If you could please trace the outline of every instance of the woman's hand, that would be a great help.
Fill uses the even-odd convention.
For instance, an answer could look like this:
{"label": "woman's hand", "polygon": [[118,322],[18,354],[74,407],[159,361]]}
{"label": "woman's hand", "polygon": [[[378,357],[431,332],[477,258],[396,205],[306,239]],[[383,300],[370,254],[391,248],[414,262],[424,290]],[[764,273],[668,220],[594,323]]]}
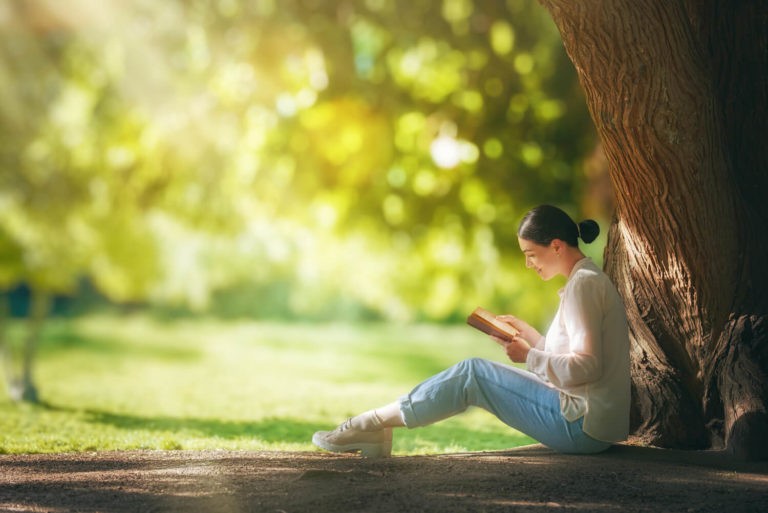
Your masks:
{"label": "woman's hand", "polygon": [[520,336],[516,336],[506,342],[505,348],[506,353],[513,362],[522,363],[526,361],[531,346]]}
{"label": "woman's hand", "polygon": [[519,337],[530,346],[531,345],[535,345],[543,336],[534,328],[524,321],[511,315],[500,315],[495,318],[510,325],[517,329],[520,333]]}
{"label": "woman's hand", "polygon": [[504,348],[507,355],[513,362],[522,363],[526,361],[530,346],[521,336],[516,336],[509,339],[491,336],[492,339]]}

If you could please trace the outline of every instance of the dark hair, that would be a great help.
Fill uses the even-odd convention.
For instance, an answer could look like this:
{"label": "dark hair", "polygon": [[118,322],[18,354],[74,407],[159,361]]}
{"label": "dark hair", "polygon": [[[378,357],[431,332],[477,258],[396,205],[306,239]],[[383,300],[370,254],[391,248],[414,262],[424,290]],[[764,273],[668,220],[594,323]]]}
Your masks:
{"label": "dark hair", "polygon": [[559,208],[551,205],[541,205],[529,211],[523,218],[518,229],[518,237],[528,240],[540,245],[547,246],[555,239],[560,239],[570,246],[577,247],[579,236],[586,244],[594,241],[599,233],[599,225],[593,220],[589,219],[582,221],[577,225],[568,214]]}

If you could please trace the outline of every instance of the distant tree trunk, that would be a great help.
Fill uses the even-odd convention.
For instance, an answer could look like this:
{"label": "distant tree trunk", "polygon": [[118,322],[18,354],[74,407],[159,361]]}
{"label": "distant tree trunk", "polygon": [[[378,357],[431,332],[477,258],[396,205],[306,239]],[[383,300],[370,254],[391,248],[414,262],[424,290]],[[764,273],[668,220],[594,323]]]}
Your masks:
{"label": "distant tree trunk", "polygon": [[32,293],[32,302],[29,315],[29,326],[24,348],[22,366],[22,382],[23,388],[22,399],[31,402],[37,402],[39,398],[37,388],[34,383],[33,368],[40,337],[45,320],[48,314],[50,302],[50,297],[48,293],[40,290],[35,289]]}
{"label": "distant tree trunk", "polygon": [[708,1],[688,0],[580,0],[540,0],[553,16],[577,72],[608,161],[617,206],[606,250],[606,268],[625,298],[631,327],[634,405],[632,422],[637,436],[648,444],[682,448],[726,447],[740,458],[768,458],[768,239],[768,122],[768,3],[761,0]]}
{"label": "distant tree trunk", "polygon": [[48,292],[33,287],[27,323],[27,332],[22,349],[21,360],[21,369],[20,376],[12,378],[10,393],[13,400],[31,402],[38,402],[39,398],[38,391],[35,383],[33,370],[39,341],[44,323],[48,314],[50,303],[50,296]]}
{"label": "distant tree trunk", "polygon": [[7,334],[8,325],[10,318],[10,308],[8,294],[0,294],[0,371],[3,375],[7,390],[10,390],[12,375],[12,370],[10,348],[8,343]]}

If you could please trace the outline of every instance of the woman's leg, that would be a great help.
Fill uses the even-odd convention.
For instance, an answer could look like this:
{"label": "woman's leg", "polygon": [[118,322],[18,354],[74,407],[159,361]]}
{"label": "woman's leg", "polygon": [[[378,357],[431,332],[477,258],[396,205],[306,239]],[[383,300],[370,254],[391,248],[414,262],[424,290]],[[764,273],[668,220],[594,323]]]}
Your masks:
{"label": "woman's leg", "polygon": [[571,423],[564,419],[560,411],[559,392],[531,373],[511,366],[480,359],[470,359],[462,362],[424,381],[397,402],[361,414],[348,420],[334,430],[315,433],[312,441],[320,447],[335,452],[361,451],[364,456],[387,456],[391,450],[391,428],[405,425],[410,428],[428,425],[463,412],[470,406],[480,407],[497,416],[501,421],[558,451],[572,453],[594,453],[606,449],[610,444],[594,440],[582,432],[580,419]]}
{"label": "woman's leg", "polygon": [[481,407],[498,417],[501,421],[558,451],[572,453],[593,453],[606,449],[610,444],[594,440],[582,432],[580,419],[571,423],[561,415],[559,392],[528,371],[482,359],[468,359],[426,380],[400,399],[400,407],[406,426],[410,428],[427,425],[463,412],[470,406]]}

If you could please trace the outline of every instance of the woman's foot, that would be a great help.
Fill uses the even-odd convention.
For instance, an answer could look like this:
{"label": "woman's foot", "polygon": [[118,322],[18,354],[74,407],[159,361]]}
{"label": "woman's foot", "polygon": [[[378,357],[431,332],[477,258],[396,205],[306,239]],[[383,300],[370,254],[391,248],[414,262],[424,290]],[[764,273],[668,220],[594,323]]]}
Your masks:
{"label": "woman's foot", "polygon": [[320,431],[313,434],[312,442],[320,448],[333,452],[360,452],[363,457],[376,458],[391,456],[392,432],[390,428],[368,431],[363,431],[352,426],[352,419],[349,419],[332,431]]}

